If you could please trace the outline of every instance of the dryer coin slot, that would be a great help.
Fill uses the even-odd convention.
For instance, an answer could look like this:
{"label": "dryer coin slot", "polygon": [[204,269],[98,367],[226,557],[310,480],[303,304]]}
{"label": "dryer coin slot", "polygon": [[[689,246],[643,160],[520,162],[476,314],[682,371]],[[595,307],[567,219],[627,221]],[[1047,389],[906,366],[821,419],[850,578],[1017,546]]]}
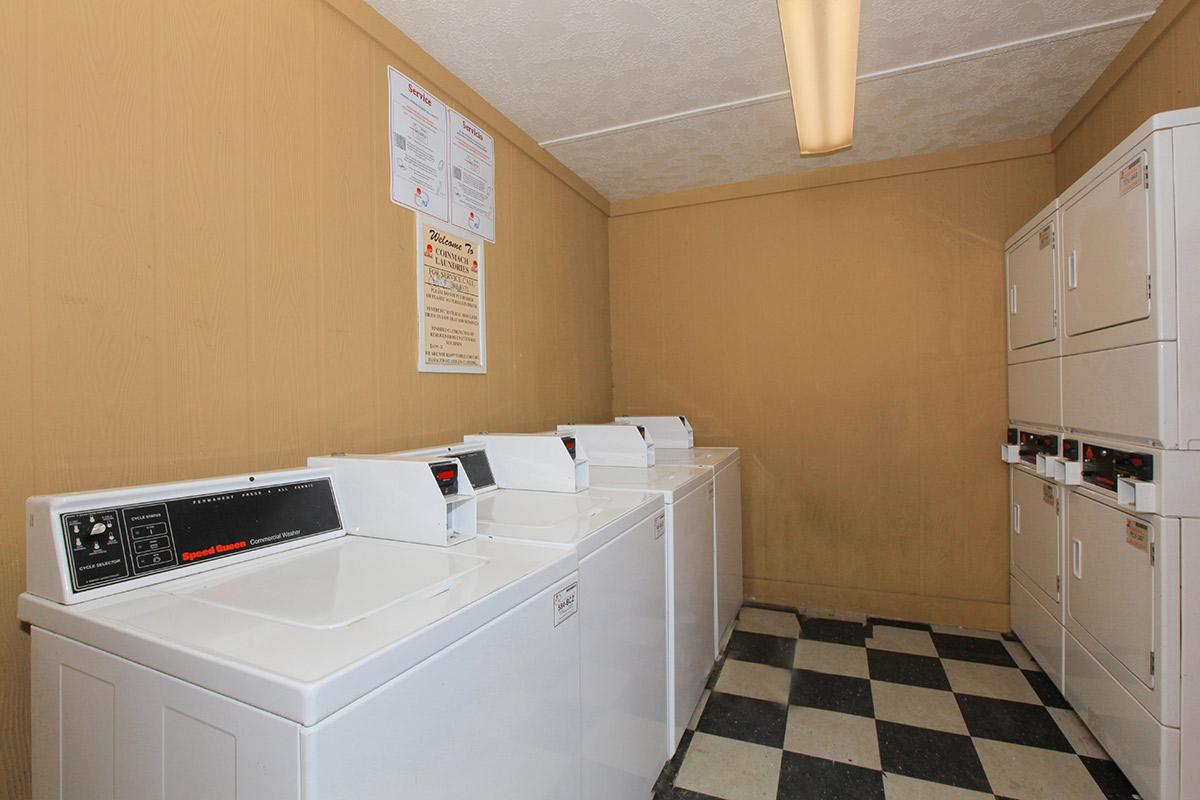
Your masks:
{"label": "dryer coin slot", "polygon": [[576,458],[576,441],[574,436],[563,436],[561,438],[567,450],[573,459]]}
{"label": "dryer coin slot", "polygon": [[458,494],[458,468],[455,462],[436,462],[429,465],[436,482],[441,492],[445,496]]}

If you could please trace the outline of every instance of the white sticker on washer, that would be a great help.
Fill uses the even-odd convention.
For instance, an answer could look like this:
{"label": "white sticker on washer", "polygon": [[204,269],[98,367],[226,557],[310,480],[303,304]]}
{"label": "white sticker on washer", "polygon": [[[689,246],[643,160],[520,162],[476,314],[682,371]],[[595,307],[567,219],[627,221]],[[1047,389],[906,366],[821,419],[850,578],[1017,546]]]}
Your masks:
{"label": "white sticker on washer", "polygon": [[577,610],[577,583],[574,583],[553,595],[554,612],[554,626],[556,627],[564,621],[574,615]]}
{"label": "white sticker on washer", "polygon": [[655,538],[657,539],[662,537],[665,533],[665,513],[661,513],[656,516],[654,522]]}

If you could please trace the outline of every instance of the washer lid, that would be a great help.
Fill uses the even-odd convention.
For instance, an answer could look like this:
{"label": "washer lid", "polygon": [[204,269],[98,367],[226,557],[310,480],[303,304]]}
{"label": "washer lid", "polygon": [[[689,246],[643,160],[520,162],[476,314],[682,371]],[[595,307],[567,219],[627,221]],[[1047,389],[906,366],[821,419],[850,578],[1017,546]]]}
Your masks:
{"label": "washer lid", "polygon": [[453,583],[487,564],[487,559],[446,549],[398,549],[383,541],[350,536],[336,548],[305,548],[292,558],[278,560],[254,570],[234,574],[221,570],[164,585],[163,590],[176,596],[278,622],[315,629],[343,627],[396,604],[427,599],[450,589]]}
{"label": "washer lid", "polygon": [[656,463],[666,465],[686,465],[710,467],[716,470],[722,469],[740,457],[740,449],[735,447],[697,447],[688,449],[664,449],[656,452]]}
{"label": "washer lid", "polygon": [[580,558],[602,546],[663,506],[662,494],[599,489],[588,489],[574,494],[501,489],[478,497],[477,515],[479,534],[540,544],[576,547]]}
{"label": "washer lid", "polygon": [[672,465],[657,466],[649,468],[617,467],[590,467],[590,483],[593,488],[602,488],[662,492],[666,503],[673,503],[712,480],[713,471],[707,467]]}

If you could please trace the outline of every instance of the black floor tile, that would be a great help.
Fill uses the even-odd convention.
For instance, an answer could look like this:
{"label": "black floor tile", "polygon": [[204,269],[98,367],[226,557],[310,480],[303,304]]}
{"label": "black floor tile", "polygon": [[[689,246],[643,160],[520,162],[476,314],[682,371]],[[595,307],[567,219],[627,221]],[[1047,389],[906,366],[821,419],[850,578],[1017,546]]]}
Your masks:
{"label": "black floor tile", "polygon": [[785,751],[782,758],[777,800],[885,800],[882,772],[862,767]]}
{"label": "black floor tile", "polygon": [[990,792],[990,786],[971,738],[966,736],[876,720],[882,769],[886,772],[983,792]]}
{"label": "black floor tile", "polygon": [[1134,788],[1120,770],[1112,761],[1084,756],[1080,756],[1082,761],[1108,800],[1128,800],[1139,797]]}
{"label": "black floor tile", "polygon": [[932,638],[940,658],[969,661],[1009,667],[1016,667],[1015,663],[1000,640],[952,634],[932,633]]}
{"label": "black floor tile", "polygon": [[730,637],[726,658],[763,664],[789,669],[793,666],[796,639],[735,630]]}
{"label": "black floor tile", "polygon": [[756,608],[766,610],[776,611],[788,613],[795,615],[799,618],[799,612],[795,607],[783,605],[755,601],[753,602],[745,602],[742,607]]}
{"label": "black floor tile", "polygon": [[1071,753],[1075,751],[1049,712],[1042,706],[999,699],[967,695],[956,695],[959,707],[969,732],[973,737],[990,739]]}
{"label": "black floor tile", "polygon": [[869,680],[855,677],[830,674],[801,669],[793,670],[789,700],[790,704],[870,717],[874,716],[873,702]]}
{"label": "black floor tile", "polygon": [[672,786],[689,748],[694,734],[693,730],[685,730],[673,756],[665,765],[655,785],[656,791],[668,789]]}
{"label": "black floor tile", "polygon": [[777,748],[783,748],[787,718],[787,705],[731,694],[715,692],[710,695],[704,710],[697,724],[695,731]]}
{"label": "black floor tile", "polygon": [[860,646],[865,647],[868,629],[863,623],[829,619],[801,617],[801,638],[820,641]]}
{"label": "black floor tile", "polygon": [[1039,671],[1022,670],[1025,677],[1043,704],[1050,707],[1061,708],[1070,708],[1069,704],[1061,694],[1047,675]]}
{"label": "black floor tile", "polygon": [[931,632],[932,630],[931,624],[881,618],[870,617],[867,622],[868,626],[874,626],[878,625],[890,627],[896,627]]}
{"label": "black floor tile", "polygon": [[939,658],[928,656],[924,656],[872,649],[867,650],[870,679],[950,691],[950,684]]}

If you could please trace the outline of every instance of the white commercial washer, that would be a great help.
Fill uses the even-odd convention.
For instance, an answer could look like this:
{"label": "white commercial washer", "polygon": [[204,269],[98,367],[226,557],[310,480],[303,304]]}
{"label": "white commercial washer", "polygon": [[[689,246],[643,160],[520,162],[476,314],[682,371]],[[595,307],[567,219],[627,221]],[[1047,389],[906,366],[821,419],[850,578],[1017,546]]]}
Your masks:
{"label": "white commercial washer", "polygon": [[599,488],[661,493],[666,505],[665,532],[667,541],[668,653],[672,729],[668,750],[674,751],[699,700],[715,660],[713,537],[713,513],[714,491],[711,470],[697,467],[658,465],[648,468],[593,466],[591,470],[591,486]]}
{"label": "white commercial washer", "polygon": [[[484,443],[462,443],[391,454],[398,457],[459,460],[477,498],[477,533],[482,538],[568,548],[576,553],[579,564],[578,606],[581,646],[582,796],[596,800],[646,800],[664,764],[662,745],[668,730],[666,596],[665,569],[665,513],[662,495],[587,488],[576,492],[545,491],[546,486],[560,483],[541,473],[521,473],[520,464],[536,457],[537,437],[515,437],[491,459]],[[337,471],[358,461],[354,456],[323,460]],[[565,458],[559,468],[574,473],[574,466]],[[503,484],[496,480],[497,471],[508,478]],[[563,447],[559,436],[549,436],[559,447]]]}
{"label": "white commercial washer", "polygon": [[[156,798],[356,798],[574,798],[579,796],[579,619],[575,613],[576,559],[572,550],[479,539],[449,548],[388,541],[406,524],[403,517],[379,519],[359,536],[345,533],[330,471],[308,469],[37,498],[28,503],[28,590],[19,600],[19,615],[32,629],[33,771],[35,797],[128,800]],[[425,470],[446,499],[458,495],[443,461]]]}
{"label": "white commercial washer", "polygon": [[634,416],[616,417],[615,422],[636,424],[643,427],[656,444],[656,463],[706,467],[712,471],[714,484],[714,546],[715,606],[715,654],[719,656],[722,644],[731,632],[738,612],[744,599],[742,545],[742,518],[740,449],[736,447],[694,447],[693,427],[684,415],[667,416]]}

